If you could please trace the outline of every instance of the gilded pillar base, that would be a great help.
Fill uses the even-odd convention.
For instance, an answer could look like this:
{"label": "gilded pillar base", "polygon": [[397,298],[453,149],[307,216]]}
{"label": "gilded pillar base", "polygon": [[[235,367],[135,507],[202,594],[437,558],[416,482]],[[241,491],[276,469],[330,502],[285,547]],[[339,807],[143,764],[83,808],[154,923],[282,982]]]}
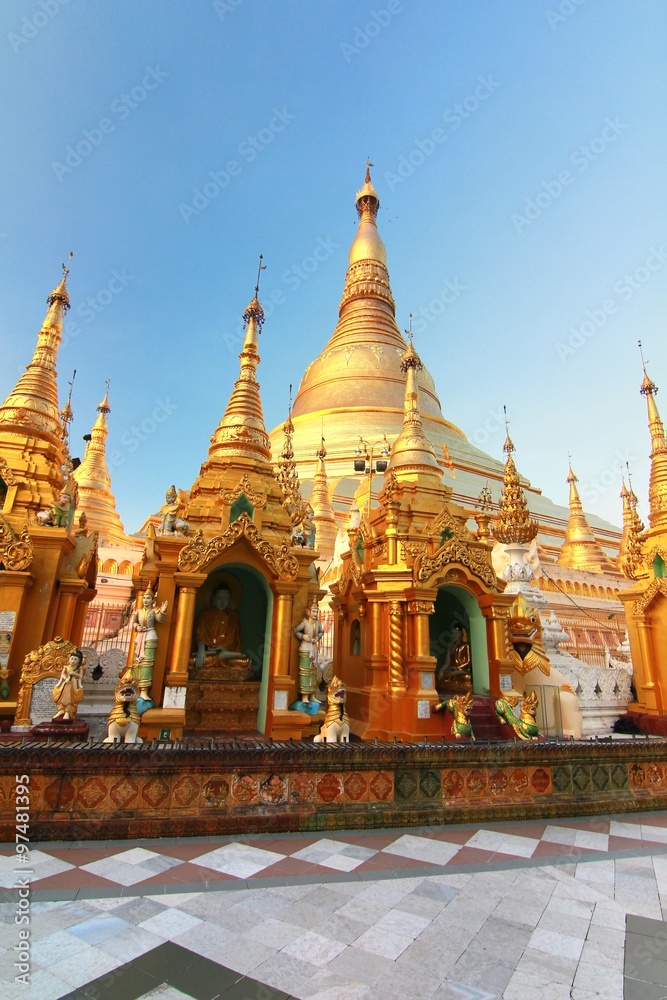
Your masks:
{"label": "gilded pillar base", "polygon": [[172,708],[155,708],[147,711],[142,715],[138,736],[146,742],[159,739],[169,740],[180,739],[183,733],[185,718],[185,710]]}

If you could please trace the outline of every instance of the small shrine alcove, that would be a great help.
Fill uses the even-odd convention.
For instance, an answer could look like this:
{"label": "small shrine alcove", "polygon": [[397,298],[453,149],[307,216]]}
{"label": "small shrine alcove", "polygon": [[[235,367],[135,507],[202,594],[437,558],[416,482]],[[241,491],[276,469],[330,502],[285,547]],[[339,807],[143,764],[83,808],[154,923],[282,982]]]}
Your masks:
{"label": "small shrine alcove", "polygon": [[222,731],[264,731],[267,711],[270,643],[265,638],[271,635],[273,594],[268,582],[260,571],[248,563],[231,562],[213,567],[197,591],[188,673],[185,730],[209,734]]}
{"label": "small shrine alcove", "polygon": [[[489,690],[489,670],[486,620],[474,595],[464,587],[448,584],[439,586],[433,612],[429,619],[430,654],[436,658],[436,685],[438,690],[465,688],[465,680],[461,676],[461,671],[471,674],[473,692],[479,694]],[[452,685],[448,685],[445,679],[447,669],[458,676]],[[466,668],[465,659],[470,662]]]}

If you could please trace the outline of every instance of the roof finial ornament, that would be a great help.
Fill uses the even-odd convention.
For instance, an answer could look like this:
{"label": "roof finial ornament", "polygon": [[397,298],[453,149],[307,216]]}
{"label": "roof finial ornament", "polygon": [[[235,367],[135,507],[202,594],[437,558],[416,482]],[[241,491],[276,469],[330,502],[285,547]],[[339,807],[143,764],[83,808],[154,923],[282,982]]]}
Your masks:
{"label": "roof finial ornament", "polygon": [[264,312],[258,298],[261,273],[267,266],[262,264],[263,258],[263,254],[260,253],[259,257],[257,279],[255,287],[253,300],[249,304],[243,314],[244,326],[247,327],[251,318],[255,319],[258,331],[261,332],[265,317]]}
{"label": "roof finial ornament", "polygon": [[366,163],[366,170],[365,183],[371,183],[370,168],[374,166],[374,165],[367,156]]}
{"label": "roof finial ornament", "polygon": [[640,351],[644,374],[644,378],[640,389],[640,393],[645,396],[652,395],[652,396],[656,395],[658,391],[657,387],[650,378],[647,371],[647,360],[644,358],[642,344],[641,340],[638,340],[638,344]]}
{"label": "roof finial ornament", "polygon": [[510,422],[507,415],[507,410],[506,405],[503,405],[503,409],[506,432],[506,439],[502,449],[509,455],[512,452],[516,450],[510,437],[509,432],[509,424]]}
{"label": "roof finial ornament", "polygon": [[76,377],[77,372],[74,368],[71,380],[68,381],[69,389],[67,400],[67,405],[71,408],[71,404],[73,389],[74,382]]}
{"label": "roof finial ornament", "polygon": [[[63,276],[66,279],[71,269],[64,263],[62,263]],[[70,262],[73,256],[73,252],[70,252],[68,256],[68,263]]]}
{"label": "roof finial ornament", "polygon": [[404,331],[408,339],[410,347],[413,347],[413,334],[412,325],[413,315],[411,312],[409,315],[409,329]]}
{"label": "roof finial ornament", "polygon": [[258,298],[261,272],[266,269],[266,265],[262,264],[263,256],[260,252],[259,256],[258,271],[257,280],[255,288],[255,297]]}

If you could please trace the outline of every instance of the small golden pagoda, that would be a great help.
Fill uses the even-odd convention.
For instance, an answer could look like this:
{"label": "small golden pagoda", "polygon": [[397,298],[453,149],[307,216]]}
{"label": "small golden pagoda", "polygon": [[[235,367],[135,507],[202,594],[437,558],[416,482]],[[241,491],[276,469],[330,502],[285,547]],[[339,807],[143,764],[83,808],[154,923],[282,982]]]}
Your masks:
{"label": "small golden pagoda", "polygon": [[[193,485],[185,511],[186,536],[150,529],[146,558],[135,584],[139,593],[157,579],[157,603],[167,603],[165,619],[158,627],[159,642],[153,672],[151,695],[157,706],[142,716],[142,734],[147,736],[215,733],[230,730],[258,731],[279,738],[298,737],[318,727],[311,716],[288,708],[296,698],[298,644],[292,633],[319,587],[312,567],[317,554],[313,549],[293,544],[294,520],[290,510],[304,506],[295,494],[287,498],[272,462],[256,374],[260,360],[258,346],[265,316],[258,297],[259,274],[254,296],[244,313],[245,336],[240,358],[240,372],[223,415],[212,436],[207,459]],[[223,662],[208,652],[213,647],[225,649]],[[292,491],[298,491],[298,477]],[[225,593],[218,605],[218,593]]]}
{"label": "small golden pagoda", "polygon": [[558,557],[558,565],[594,573],[613,572],[615,568],[598,543],[586,518],[576,484],[578,480],[572,469],[570,462],[567,480],[569,487],[569,518],[564,542]]}
{"label": "small golden pagoda", "polygon": [[88,530],[98,531],[100,546],[124,546],[130,543],[116,508],[115,498],[111,490],[111,481],[106,462],[106,442],[108,435],[108,415],[111,410],[109,403],[109,388],[108,383],[105,396],[97,408],[98,415],[91,431],[90,439],[87,443],[83,461],[73,474],[78,488],[78,513],[85,513]]}
{"label": "small golden pagoda", "polygon": [[456,692],[467,690],[488,697],[500,695],[500,670],[510,670],[507,616],[513,597],[506,597],[492,566],[487,514],[480,512],[477,533],[467,527],[470,513],[451,501],[451,487],[444,484],[433,446],[425,434],[420,407],[419,377],[423,365],[411,342],[400,356],[404,382],[403,426],[392,448],[378,507],[373,508],[364,483],[356,494],[361,517],[348,528],[349,550],[343,554],[339,579],[331,584],[336,621],[334,673],[347,683],[350,729],[359,736],[412,740],[443,735],[443,718],[431,712],[441,698],[436,688],[441,682]]}
{"label": "small golden pagoda", "polygon": [[630,487],[624,526],[627,518],[627,542],[622,563],[623,573],[635,582],[619,595],[625,607],[634,672],[636,703],[629,705],[629,711],[643,717],[641,725],[648,731],[664,734],[667,729],[667,441],[656,401],[658,389],[647,373],[646,364],[643,360],[644,378],[639,392],[646,398],[649,432],[651,437],[648,528],[644,531],[638,516],[636,498]]}

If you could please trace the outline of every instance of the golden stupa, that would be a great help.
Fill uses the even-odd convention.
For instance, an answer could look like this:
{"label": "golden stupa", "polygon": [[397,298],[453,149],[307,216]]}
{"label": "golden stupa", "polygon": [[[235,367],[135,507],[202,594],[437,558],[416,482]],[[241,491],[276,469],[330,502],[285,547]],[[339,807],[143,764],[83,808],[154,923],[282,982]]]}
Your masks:
{"label": "golden stupa", "polygon": [[109,389],[107,384],[105,396],[97,408],[98,415],[92,428],[90,438],[87,443],[83,461],[73,474],[78,488],[78,512],[85,514],[88,530],[98,531],[100,546],[124,546],[132,543],[126,534],[116,507],[115,499],[111,489],[111,480],[106,461],[106,442],[108,434],[108,415],[111,409],[109,402]]}
{"label": "golden stupa", "polygon": [[[300,479],[306,496],[315,478],[321,434],[327,439],[327,477],[334,508],[341,517],[348,512],[359,483],[354,480],[353,466],[361,427],[368,446],[375,446],[386,435],[390,448],[403,430],[405,377],[401,367],[409,343],[399,330],[387,266],[387,253],[376,223],[380,204],[368,165],[363,186],[356,196],[358,228],[349,251],[349,260],[336,328],[321,352],[305,369],[293,406],[294,452]],[[502,462],[474,446],[459,427],[444,417],[433,378],[424,365],[416,374],[424,434],[432,447],[436,464],[451,480],[452,498],[467,507],[473,507],[482,489],[489,486],[496,500],[502,488],[504,469]],[[540,525],[538,542],[548,561],[555,562],[567,529],[568,509],[553,503],[521,476],[530,511]],[[588,522],[606,556],[617,556],[620,536],[616,527],[592,515]],[[273,454],[279,454],[283,428],[279,426],[269,435]],[[375,475],[372,485],[375,496],[382,488],[383,478]]]}

